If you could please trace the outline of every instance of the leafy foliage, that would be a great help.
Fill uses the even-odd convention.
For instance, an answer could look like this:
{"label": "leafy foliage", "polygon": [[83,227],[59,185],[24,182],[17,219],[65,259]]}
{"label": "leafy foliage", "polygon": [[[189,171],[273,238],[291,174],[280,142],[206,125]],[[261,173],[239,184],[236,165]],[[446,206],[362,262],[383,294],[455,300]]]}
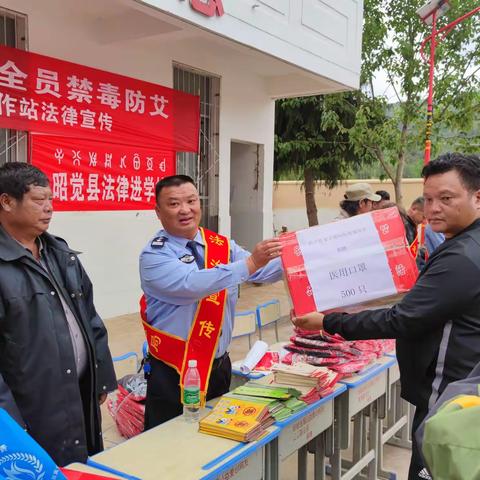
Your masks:
{"label": "leafy foliage", "polygon": [[[365,0],[362,51],[361,90],[357,92],[282,100],[278,101],[276,110],[275,175],[277,179],[286,175],[305,179],[307,175],[316,180],[323,180],[330,186],[354,173],[374,172],[391,180],[395,186],[396,201],[402,203],[401,181],[406,172],[417,177],[422,168],[426,118],[426,105],[428,89],[429,65],[420,55],[420,45],[431,33],[431,27],[422,22],[415,12],[426,0]],[[432,137],[432,158],[445,151],[457,150],[465,152],[477,151],[480,141],[480,14],[475,14],[453,29],[437,45],[435,59],[434,118]],[[450,0],[451,8],[438,22],[439,29],[480,5],[478,0]],[[395,92],[394,104],[381,92],[374,92],[374,80],[381,72],[386,75]],[[430,53],[430,43],[424,51],[427,61]]]}
{"label": "leafy foliage", "polygon": [[[358,110],[355,124],[349,134],[357,155],[368,157],[379,162],[396,187],[397,201],[401,201],[401,183],[407,162],[417,165],[412,171],[416,172],[420,170],[424,139],[429,67],[420,54],[420,46],[423,40],[431,34],[431,28],[420,21],[415,12],[425,0],[408,0],[401,2],[381,0],[366,0],[362,61],[362,80],[367,87]],[[478,144],[479,125],[480,40],[479,15],[466,19],[438,44],[435,56],[434,121],[432,139],[432,156],[447,150],[472,151],[472,144]],[[376,96],[372,88],[374,76],[380,71],[385,72],[395,90],[396,100],[395,105],[388,105],[385,96]],[[451,10],[439,20],[437,29],[479,6],[475,0],[453,0]],[[429,43],[424,54],[429,58]]]}
{"label": "leafy foliage", "polygon": [[275,171],[276,180],[283,172],[302,178],[305,167],[312,171],[316,180],[324,180],[329,186],[333,186],[341,179],[346,177],[352,170],[352,166],[357,166],[361,163],[354,153],[349,141],[348,129],[354,125],[358,94],[353,93],[324,96],[317,96],[294,98],[276,101],[276,126],[275,149],[276,158]]}

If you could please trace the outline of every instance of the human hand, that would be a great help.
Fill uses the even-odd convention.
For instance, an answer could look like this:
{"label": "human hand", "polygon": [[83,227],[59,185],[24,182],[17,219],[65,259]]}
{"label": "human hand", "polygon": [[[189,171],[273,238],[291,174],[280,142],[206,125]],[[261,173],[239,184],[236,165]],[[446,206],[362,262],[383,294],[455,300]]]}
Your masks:
{"label": "human hand", "polygon": [[107,394],[105,393],[101,393],[99,396],[99,405],[101,405],[105,402],[107,398]]}
{"label": "human hand", "polygon": [[295,317],[292,310],[291,316],[291,320],[294,325],[299,328],[306,330],[323,330],[323,320],[325,315],[319,312],[313,312],[306,314],[302,316]]}
{"label": "human hand", "polygon": [[264,240],[258,243],[253,250],[252,255],[248,258],[249,270],[251,274],[260,268],[264,266],[271,260],[280,256],[282,248],[282,244],[278,238]]}

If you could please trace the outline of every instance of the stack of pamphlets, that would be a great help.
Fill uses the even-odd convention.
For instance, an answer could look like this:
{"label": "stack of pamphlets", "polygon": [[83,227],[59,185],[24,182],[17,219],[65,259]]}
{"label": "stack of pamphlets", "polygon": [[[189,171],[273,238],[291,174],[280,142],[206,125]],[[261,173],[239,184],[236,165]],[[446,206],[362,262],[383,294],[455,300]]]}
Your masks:
{"label": "stack of pamphlets", "polygon": [[272,370],[274,373],[276,383],[297,386],[326,388],[331,386],[337,381],[339,377],[338,373],[334,372],[328,368],[315,366],[305,363],[298,363],[290,365],[280,363],[273,366]]}
{"label": "stack of pamphlets", "polygon": [[224,396],[239,399],[246,401],[250,401],[254,398],[256,402],[264,404],[268,409],[270,414],[274,421],[280,421],[290,416],[292,412],[287,408],[285,408],[284,403],[270,398],[263,397],[250,397],[246,395],[239,395],[233,392],[229,392]]}
{"label": "stack of pamphlets", "polygon": [[293,414],[305,408],[308,402],[301,400],[302,392],[298,389],[276,384],[275,385],[269,384],[268,385],[255,381],[251,381],[235,389],[226,395],[237,398],[250,399],[257,401],[262,401],[267,404],[271,415],[276,421],[280,421],[284,420]]}
{"label": "stack of pamphlets", "polygon": [[237,395],[245,395],[251,397],[260,397],[279,400],[287,400],[293,396],[300,393],[293,388],[291,388],[282,386],[274,387],[258,383],[254,381],[251,381],[247,383],[234,389],[233,392]]}
{"label": "stack of pamphlets", "polygon": [[300,362],[291,365],[281,364],[277,364],[272,367],[274,374],[274,380],[276,384],[282,384],[291,385],[298,389],[302,388],[300,399],[310,404],[332,393],[334,385],[339,381],[342,376],[328,368],[315,366],[305,363]]}
{"label": "stack of pamphlets", "polygon": [[266,428],[273,424],[274,420],[269,411],[268,405],[264,402],[253,399],[236,398],[229,396],[223,396],[216,405],[210,414],[209,414],[200,421],[199,431],[203,433],[214,435],[238,441],[245,442],[256,440],[264,434]]}

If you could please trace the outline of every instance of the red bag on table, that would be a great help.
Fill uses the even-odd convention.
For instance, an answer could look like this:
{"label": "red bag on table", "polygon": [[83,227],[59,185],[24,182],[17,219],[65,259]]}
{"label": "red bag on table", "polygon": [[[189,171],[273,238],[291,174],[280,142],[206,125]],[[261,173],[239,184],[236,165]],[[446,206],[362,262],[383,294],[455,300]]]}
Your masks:
{"label": "red bag on table", "polygon": [[120,434],[126,438],[130,438],[144,431],[145,400],[146,396],[146,381],[143,373],[133,375],[128,375],[119,380],[118,385],[118,389],[108,401],[107,408],[114,419]]}

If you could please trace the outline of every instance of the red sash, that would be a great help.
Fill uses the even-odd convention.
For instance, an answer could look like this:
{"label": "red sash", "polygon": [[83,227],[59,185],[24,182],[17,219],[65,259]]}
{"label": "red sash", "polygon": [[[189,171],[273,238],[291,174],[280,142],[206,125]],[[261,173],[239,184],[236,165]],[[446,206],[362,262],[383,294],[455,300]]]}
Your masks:
{"label": "red sash", "polygon": [[[417,234],[413,242],[409,245],[410,251],[411,253],[414,258],[416,258],[418,253],[419,248],[422,248],[425,244],[425,225],[426,224],[422,223],[417,226]],[[428,260],[428,253],[429,252],[425,251],[425,261]]]}
{"label": "red sash", "polygon": [[410,245],[409,248],[413,258],[416,258],[417,256],[419,245],[419,243],[418,232],[417,235],[414,240]]}
{"label": "red sash", "polygon": [[[201,404],[205,403],[211,370],[223,322],[227,293],[226,289],[204,298],[199,302],[187,340],[157,329],[147,323],[145,311],[146,304],[144,295],[140,300],[141,314],[149,348],[149,354],[176,369],[180,375],[181,399],[183,403],[183,394],[184,378],[189,360],[193,359],[197,360],[197,367],[199,371],[201,380]],[[205,247],[205,268],[212,268],[220,264],[228,264],[230,259],[230,246],[227,238],[206,229],[200,228]]]}

